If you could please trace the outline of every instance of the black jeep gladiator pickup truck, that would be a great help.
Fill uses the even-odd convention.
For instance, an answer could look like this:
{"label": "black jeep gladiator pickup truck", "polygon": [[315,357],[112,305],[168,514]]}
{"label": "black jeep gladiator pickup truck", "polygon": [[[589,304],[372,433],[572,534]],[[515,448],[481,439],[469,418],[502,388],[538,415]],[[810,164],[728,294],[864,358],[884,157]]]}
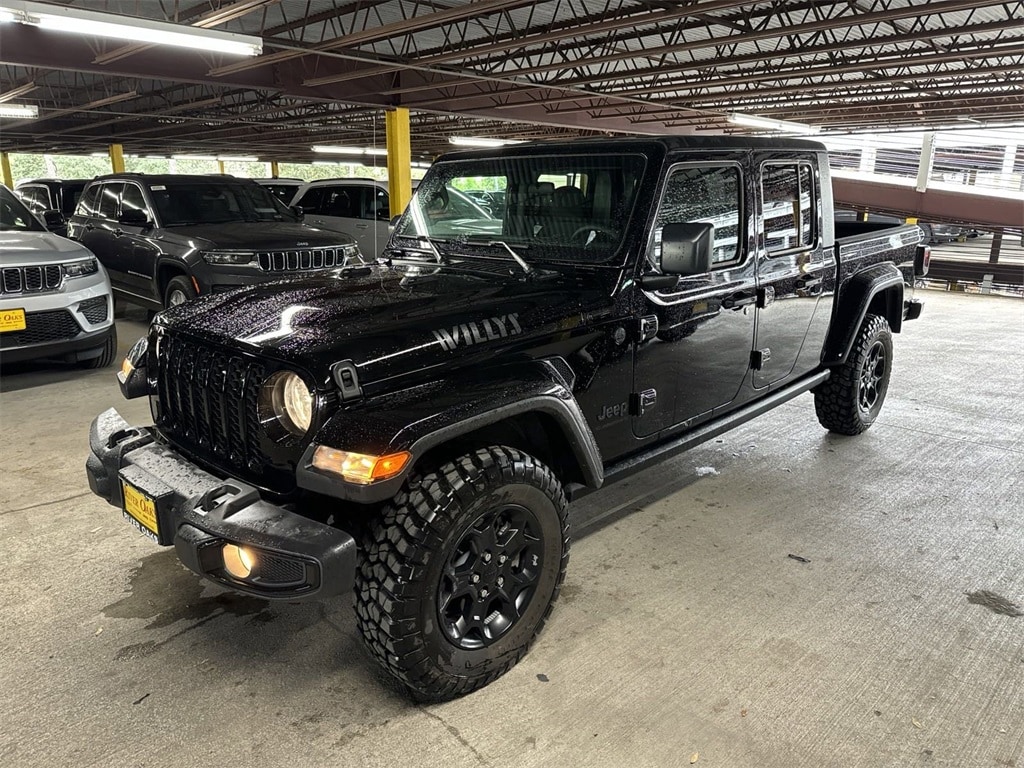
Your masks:
{"label": "black jeep gladiator pickup truck", "polygon": [[[548,617],[565,575],[570,541],[568,500],[721,433],[809,390],[824,428],[852,436],[873,424],[886,396],[893,356],[891,333],[921,313],[907,288],[928,266],[918,227],[834,222],[828,159],[822,145],[807,141],[712,137],[672,137],[545,143],[447,155],[434,164],[399,221],[380,265],[288,284],[263,284],[200,299],[158,314],[148,334],[131,349],[118,376],[125,397],[148,396],[155,425],[131,427],[111,408],[92,423],[87,468],[91,488],[160,545],[173,545],[184,565],[217,584],[269,599],[319,598],[354,590],[358,625],[371,654],[418,697],[439,700],[465,694],[494,680],[520,660]],[[504,190],[503,206],[468,217],[450,191],[475,187]]]}

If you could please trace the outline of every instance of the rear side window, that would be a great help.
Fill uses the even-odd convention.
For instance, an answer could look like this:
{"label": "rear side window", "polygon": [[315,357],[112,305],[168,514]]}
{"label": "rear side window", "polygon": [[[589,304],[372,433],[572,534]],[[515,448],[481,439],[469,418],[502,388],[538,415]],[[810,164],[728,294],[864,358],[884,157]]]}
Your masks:
{"label": "rear side window", "polygon": [[103,185],[100,195],[98,215],[104,218],[111,219],[116,219],[118,215],[118,199],[124,185],[123,183],[109,183]]}
{"label": "rear side window", "polygon": [[376,220],[389,220],[389,200],[387,192],[375,186],[365,186],[360,188],[360,208],[359,217],[363,219]]}
{"label": "rear side window", "polygon": [[814,246],[816,240],[817,204],[814,193],[812,169],[810,163],[766,163],[762,168],[761,185],[762,189],[765,247],[769,254]]}
{"label": "rear side window", "polygon": [[52,208],[50,201],[49,189],[45,186],[33,185],[23,187],[18,190],[18,194],[29,209],[35,213],[41,213]]}

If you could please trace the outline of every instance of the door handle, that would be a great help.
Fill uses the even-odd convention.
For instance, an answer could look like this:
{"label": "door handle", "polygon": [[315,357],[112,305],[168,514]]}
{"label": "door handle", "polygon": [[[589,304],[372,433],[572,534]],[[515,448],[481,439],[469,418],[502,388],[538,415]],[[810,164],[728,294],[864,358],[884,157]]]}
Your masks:
{"label": "door handle", "polygon": [[729,296],[722,300],[722,308],[735,310],[740,309],[746,306],[754,304],[757,299],[755,291],[740,291]]}
{"label": "door handle", "polygon": [[119,228],[118,228],[113,231],[113,234],[117,237],[119,237],[125,234],[123,230]]}
{"label": "door handle", "polygon": [[363,230],[368,229],[369,225],[365,224],[359,224],[355,225],[357,229],[359,229]]}
{"label": "door handle", "polygon": [[92,223],[88,223],[84,225],[84,229],[87,231],[91,231],[96,228],[95,227]]}
{"label": "door handle", "polygon": [[797,279],[797,285],[798,289],[807,290],[819,287],[823,282],[822,277],[815,277],[808,275]]}

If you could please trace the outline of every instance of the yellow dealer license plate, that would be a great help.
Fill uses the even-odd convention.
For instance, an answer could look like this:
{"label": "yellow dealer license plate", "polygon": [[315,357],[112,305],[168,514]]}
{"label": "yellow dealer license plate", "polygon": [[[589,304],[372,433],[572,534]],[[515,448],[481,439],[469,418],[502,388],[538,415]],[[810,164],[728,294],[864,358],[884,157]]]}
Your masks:
{"label": "yellow dealer license plate", "polygon": [[144,493],[122,480],[122,484],[124,505],[123,510],[125,518],[141,532],[154,540],[158,540],[159,532],[155,501]]}
{"label": "yellow dealer license plate", "polygon": [[0,332],[6,332],[21,331],[26,329],[25,309],[18,309],[0,310]]}

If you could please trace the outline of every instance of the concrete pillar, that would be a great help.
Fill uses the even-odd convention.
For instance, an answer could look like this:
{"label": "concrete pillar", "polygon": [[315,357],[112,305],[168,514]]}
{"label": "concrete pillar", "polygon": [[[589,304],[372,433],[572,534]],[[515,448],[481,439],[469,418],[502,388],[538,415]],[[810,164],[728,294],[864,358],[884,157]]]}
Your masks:
{"label": "concrete pillar", "polygon": [[218,173],[222,175],[226,173],[224,160],[217,160],[218,169]]}
{"label": "concrete pillar", "polygon": [[9,154],[8,152],[2,152],[0,155],[0,166],[2,166],[2,173],[4,185],[13,190],[14,184],[11,168]]}
{"label": "concrete pillar", "polygon": [[1004,231],[1001,227],[994,231],[991,244],[989,259],[989,263],[994,264],[998,263]]}
{"label": "concrete pillar", "polygon": [[916,188],[917,191],[922,193],[926,191],[934,162],[936,137],[934,133],[925,133],[924,135],[920,157]]}
{"label": "concrete pillar", "polygon": [[877,148],[873,146],[868,146],[865,144],[861,151],[859,171],[865,173],[874,173],[877,154]]}
{"label": "concrete pillar", "polygon": [[109,145],[108,150],[111,162],[112,172],[115,173],[125,173],[125,165],[124,161],[123,148],[121,144],[118,143]]}
{"label": "concrete pillar", "polygon": [[411,152],[409,111],[405,107],[386,111],[387,168],[388,166],[390,217],[401,215],[411,198],[412,191],[411,180]]}
{"label": "concrete pillar", "polygon": [[277,161],[270,161],[270,174],[272,178],[279,178],[279,165]]}

